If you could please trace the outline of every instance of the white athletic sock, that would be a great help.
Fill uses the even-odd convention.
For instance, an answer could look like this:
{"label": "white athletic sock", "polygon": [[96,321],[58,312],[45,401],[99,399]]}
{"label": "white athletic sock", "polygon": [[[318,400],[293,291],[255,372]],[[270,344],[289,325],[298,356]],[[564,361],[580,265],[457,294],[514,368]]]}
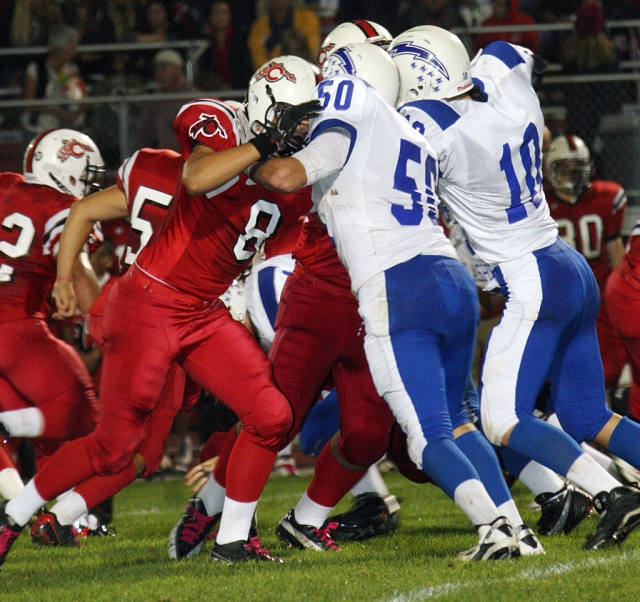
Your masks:
{"label": "white athletic sock", "polygon": [[0,497],[10,500],[17,496],[23,489],[24,485],[19,475],[18,471],[14,468],[6,468],[0,471]]}
{"label": "white athletic sock", "polygon": [[295,519],[299,524],[310,525],[316,528],[320,528],[329,516],[333,508],[320,505],[310,499],[306,491],[294,509]]}
{"label": "white athletic sock", "polygon": [[213,516],[222,511],[225,501],[226,489],[217,483],[212,473],[209,477],[207,482],[196,495],[197,498],[201,499],[209,516]]}
{"label": "white athletic sock", "polygon": [[44,419],[41,411],[37,408],[27,408],[23,409],[8,411],[0,413],[0,422],[2,422],[12,437],[25,437],[32,438],[39,437],[42,433],[44,429]]}
{"label": "white athletic sock", "polygon": [[49,510],[54,514],[61,525],[71,525],[78,519],[84,515],[88,510],[86,502],[82,496],[75,491],[71,491],[65,495],[63,499],[56,502],[56,504]]}
{"label": "white athletic sock", "polygon": [[582,453],[574,462],[569,469],[567,476],[568,479],[593,496],[603,491],[610,491],[614,488],[620,486],[620,482],[615,479],[586,453]]}
{"label": "white athletic sock", "polygon": [[457,486],[454,492],[454,501],[467,516],[475,526],[489,524],[499,517],[500,513],[488,494],[483,484],[478,479],[468,479]]}
{"label": "white athletic sock", "polygon": [[581,445],[582,449],[611,475],[619,481],[621,481],[620,475],[616,465],[613,459],[599,451],[587,443],[582,443]]}
{"label": "white athletic sock", "polygon": [[5,509],[6,514],[18,525],[22,528],[29,521],[36,511],[45,505],[48,501],[41,497],[36,488],[32,478],[26,485],[22,491],[15,497],[9,501]]}
{"label": "white athletic sock", "polygon": [[252,520],[258,501],[245,503],[236,501],[226,497],[224,503],[224,507],[216,542],[221,545],[241,540],[246,542],[249,538],[249,533]]}
{"label": "white athletic sock", "polygon": [[514,528],[519,526],[523,524],[523,521],[516,506],[514,501],[511,499],[502,504],[498,507],[498,511],[500,515],[506,517],[507,519]]}
{"label": "white athletic sock", "polygon": [[564,482],[556,473],[534,461],[530,461],[521,472],[518,479],[536,496],[542,493],[554,493],[560,490],[564,486]]}
{"label": "white athletic sock", "polygon": [[383,498],[389,495],[389,491],[381,475],[377,465],[372,465],[351,490],[351,493],[355,496],[365,493],[375,492]]}
{"label": "white athletic sock", "polygon": [[278,452],[277,457],[283,456],[290,456],[292,452],[292,447],[293,443],[288,444],[288,445]]}

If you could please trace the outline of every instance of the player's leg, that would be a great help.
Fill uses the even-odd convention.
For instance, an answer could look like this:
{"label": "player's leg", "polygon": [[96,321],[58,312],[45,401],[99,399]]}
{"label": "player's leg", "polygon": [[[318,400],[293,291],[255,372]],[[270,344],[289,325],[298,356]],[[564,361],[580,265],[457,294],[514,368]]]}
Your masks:
{"label": "player's leg", "polygon": [[18,496],[6,506],[6,515],[19,527],[23,527],[36,510],[52,499],[95,474],[114,474],[122,470],[130,463],[141,440],[150,415],[158,401],[170,366],[178,347],[170,325],[177,310],[173,303],[158,302],[151,294],[140,294],[140,286],[119,281],[110,298],[115,302],[107,308],[104,325],[107,344],[101,385],[102,393],[98,425],[91,435],[70,442],[55,453]]}
{"label": "player's leg", "polygon": [[242,430],[232,450],[227,467],[227,494],[216,547],[228,545],[240,548],[247,544],[252,520],[259,496],[270,474],[276,455],[292,424],[292,414],[289,404],[274,384],[268,359],[260,346],[243,325],[233,319],[221,301],[192,323],[184,342],[187,352],[183,365],[189,375],[236,413],[242,423]]}
{"label": "player's leg", "polygon": [[0,421],[10,436],[19,437],[41,437],[63,441],[87,435],[93,428],[97,414],[97,401],[91,378],[81,360],[72,348],[52,335],[43,320],[29,319],[0,324],[2,344],[0,348],[0,372],[11,384],[15,391],[32,407],[0,412]]}
{"label": "player's leg", "polygon": [[280,521],[277,533],[292,545],[317,549],[334,549],[330,539],[334,538],[333,529],[342,529],[341,538],[363,538],[377,534],[376,527],[382,532],[387,528],[391,530],[397,523],[397,515],[387,522],[389,511],[384,500],[379,497],[377,516],[366,525],[361,522],[367,518],[361,515],[359,524],[345,523],[328,518],[335,505],[361,480],[370,467],[386,453],[391,429],[394,419],[387,404],[378,395],[370,375],[359,332],[361,321],[354,308],[351,337],[345,339],[350,342],[333,370],[339,404],[339,415],[340,429],[323,448],[316,462],[314,476],[305,494],[292,511]]}
{"label": "player's leg", "polygon": [[[376,387],[388,403],[410,442],[409,455],[416,465],[430,475],[449,497],[453,499],[481,532],[481,546],[487,536],[501,540],[504,544],[494,557],[501,557],[516,553],[517,546],[507,521],[502,519],[473,466],[453,441],[451,421],[448,409],[442,354],[443,341],[454,340],[459,333],[471,332],[468,343],[469,357],[465,364],[465,377],[470,367],[473,336],[478,309],[476,288],[458,275],[458,262],[438,257],[420,256],[408,262],[387,270],[382,278],[373,278],[359,293],[360,306],[367,328],[365,348]],[[467,558],[482,559],[489,548],[478,546]],[[387,312],[380,311],[380,304],[386,300]],[[379,320],[385,313],[389,319]],[[424,303],[428,295],[430,303]]]}
{"label": "player's leg", "polygon": [[602,297],[601,302],[601,307],[596,322],[597,337],[604,370],[605,386],[608,391],[616,387],[625,364],[627,361],[627,355],[625,346],[620,336],[613,327],[609,318],[608,305],[606,297]]}
{"label": "player's leg", "polygon": [[635,420],[640,420],[640,283],[624,263],[620,268],[612,273],[607,282],[606,294],[608,315],[611,325],[622,338],[627,352],[632,371],[633,382],[630,394],[630,411]]}

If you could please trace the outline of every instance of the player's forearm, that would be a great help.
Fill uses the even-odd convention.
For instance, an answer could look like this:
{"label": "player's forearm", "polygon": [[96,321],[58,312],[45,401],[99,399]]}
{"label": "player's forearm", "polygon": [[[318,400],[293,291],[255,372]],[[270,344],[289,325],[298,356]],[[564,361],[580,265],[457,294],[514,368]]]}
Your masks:
{"label": "player's forearm", "polygon": [[289,158],[279,158],[268,160],[257,167],[252,173],[252,178],[259,184],[268,189],[284,193],[294,192],[303,187],[307,184],[307,174],[303,165],[296,159],[291,157]]}
{"label": "player's forearm", "polygon": [[124,192],[116,186],[113,186],[75,202],[72,206],[61,235],[57,261],[57,277],[72,277],[76,261],[94,226],[96,221],[107,221],[128,215],[128,209]]}
{"label": "player's forearm", "polygon": [[91,306],[100,293],[100,287],[98,279],[92,267],[87,254],[82,251],[76,263],[74,275],[74,290],[76,297],[78,306],[83,314],[87,314]]}
{"label": "player's forearm", "polygon": [[73,278],[78,257],[94,226],[94,221],[88,219],[82,210],[75,210],[75,204],[71,209],[71,211],[61,234],[60,242],[57,259],[57,278]]}
{"label": "player's forearm", "polygon": [[196,195],[205,194],[219,188],[241,173],[251,165],[260,159],[260,154],[254,145],[248,143],[237,147],[217,152],[205,146],[196,146],[193,153],[185,163],[183,168],[182,181],[188,195]]}

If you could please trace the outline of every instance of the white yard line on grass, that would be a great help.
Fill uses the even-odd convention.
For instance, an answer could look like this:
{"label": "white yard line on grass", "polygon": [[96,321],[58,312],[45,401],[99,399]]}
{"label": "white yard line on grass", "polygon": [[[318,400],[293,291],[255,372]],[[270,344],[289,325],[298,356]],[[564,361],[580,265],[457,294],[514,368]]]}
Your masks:
{"label": "white yard line on grass", "polygon": [[[542,578],[565,574],[581,570],[631,562],[637,562],[640,558],[640,551],[631,553],[623,553],[617,556],[592,558],[581,561],[561,563],[542,568],[530,568],[519,572],[515,575],[504,579],[504,582],[532,581]],[[397,594],[393,597],[386,602],[416,602],[443,597],[467,588],[475,588],[479,586],[488,585],[496,580],[486,580],[451,583],[446,583]]]}

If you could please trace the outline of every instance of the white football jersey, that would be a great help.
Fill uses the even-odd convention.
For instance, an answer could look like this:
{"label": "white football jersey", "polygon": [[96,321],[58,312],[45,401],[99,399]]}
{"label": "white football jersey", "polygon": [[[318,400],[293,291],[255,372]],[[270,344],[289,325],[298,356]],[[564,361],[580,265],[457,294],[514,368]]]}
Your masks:
{"label": "white football jersey", "polygon": [[375,90],[360,79],[345,75],[331,78],[320,83],[313,96],[323,102],[323,112],[310,123],[310,150],[325,131],[338,130],[349,138],[349,148],[343,168],[332,175],[316,182],[313,187],[313,199],[320,217],[334,242],[341,260],[348,270],[352,280],[352,289],[355,294],[366,281],[388,269],[422,254],[458,257],[438,222],[436,189],[438,179],[437,158],[431,147]]}
{"label": "white football jersey", "polygon": [[557,238],[557,226],[551,217],[542,187],[542,157],[541,150],[544,121],[537,96],[531,85],[533,54],[528,50],[502,41],[488,45],[472,66],[472,76],[486,101],[466,99],[454,101],[426,100],[408,103],[398,110],[429,141],[439,158],[440,180],[439,194],[465,232],[473,248],[482,259],[492,265],[515,259],[552,244]]}
{"label": "white football jersey", "polygon": [[295,262],[291,255],[287,254],[273,257],[253,266],[245,284],[245,294],[248,314],[256,336],[264,350],[268,352],[275,336],[274,325],[283,287],[288,277],[293,272]]}

